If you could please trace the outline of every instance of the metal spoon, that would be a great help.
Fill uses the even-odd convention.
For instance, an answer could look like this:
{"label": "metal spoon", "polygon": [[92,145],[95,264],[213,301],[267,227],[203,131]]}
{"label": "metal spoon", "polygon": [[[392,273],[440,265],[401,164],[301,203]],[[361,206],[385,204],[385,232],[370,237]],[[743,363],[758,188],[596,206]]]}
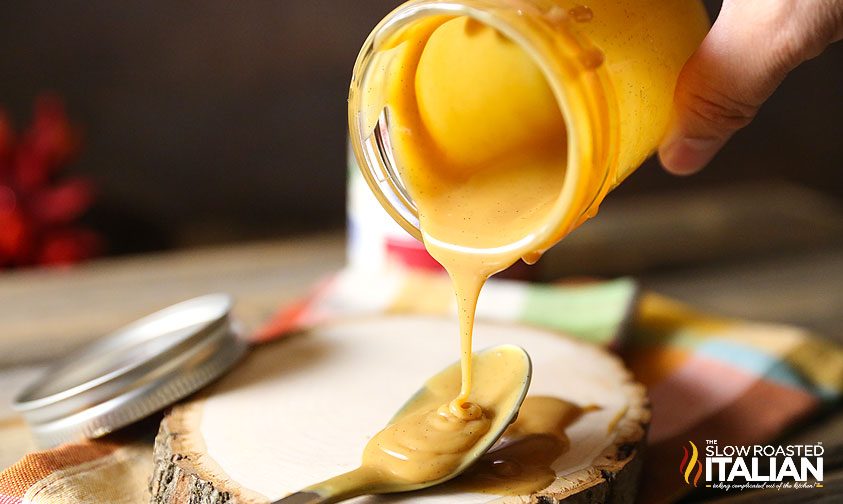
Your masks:
{"label": "metal spoon", "polygon": [[[516,417],[530,384],[532,367],[528,353],[519,347],[511,345],[503,345],[487,349],[475,355],[476,362],[482,362],[483,357],[497,353],[507,359],[514,374],[500,378],[509,381],[514,388],[510,397],[514,398],[503,411],[496,411],[489,429],[466,454],[457,468],[442,478],[426,482],[367,481],[365,485],[357,484],[355,478],[350,478],[348,483],[342,480],[343,475],[314,485],[276,501],[272,504],[329,504],[364,495],[413,491],[443,483],[462,473],[493,446]],[[428,384],[446,374],[453,374],[459,367],[458,361],[433,377],[412,397],[399,410],[389,423],[392,424],[407,412],[418,411],[418,403],[428,396]]]}

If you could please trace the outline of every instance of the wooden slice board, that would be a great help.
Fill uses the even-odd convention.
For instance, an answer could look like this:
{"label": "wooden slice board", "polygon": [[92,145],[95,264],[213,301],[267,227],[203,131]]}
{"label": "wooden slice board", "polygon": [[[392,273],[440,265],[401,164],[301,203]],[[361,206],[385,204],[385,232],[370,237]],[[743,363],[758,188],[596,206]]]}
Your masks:
{"label": "wooden slice board", "polygon": [[[155,466],[151,487],[153,503],[230,503],[265,504],[309,485],[357,467],[365,443],[429,377],[457,359],[458,351],[457,325],[452,320],[400,316],[351,320],[325,325],[288,339],[256,348],[244,363],[200,397],[174,408],[163,420],[155,447]],[[552,485],[527,500],[535,502],[633,502],[636,490],[645,436],[650,414],[645,392],[616,357],[595,346],[539,329],[513,325],[477,324],[474,348],[478,349],[509,342],[524,347],[532,358],[534,371],[529,395],[555,396],[580,405],[597,405],[601,409],[586,414],[566,430],[572,447],[553,464],[558,476]],[[450,504],[491,502],[525,502],[519,497],[501,497],[485,494],[445,494],[432,489],[418,493],[354,499],[354,503],[409,502],[424,504]]]}

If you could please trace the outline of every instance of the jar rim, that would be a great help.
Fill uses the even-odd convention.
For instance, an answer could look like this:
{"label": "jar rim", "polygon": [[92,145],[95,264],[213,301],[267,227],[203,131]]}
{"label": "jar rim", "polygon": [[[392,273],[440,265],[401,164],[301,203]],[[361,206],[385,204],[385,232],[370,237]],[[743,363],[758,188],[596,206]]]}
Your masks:
{"label": "jar rim", "polygon": [[[605,102],[610,96],[607,77],[601,67],[591,68],[575,55],[583,45],[582,38],[568,24],[565,12],[541,11],[536,3],[519,0],[411,0],[395,9],[378,24],[366,40],[355,64],[349,95],[349,130],[352,148],[359,167],[371,190],[392,218],[415,238],[423,240],[417,209],[402,182],[389,147],[388,114],[381,110],[376,124],[368,124],[372,119],[364,116],[360,93],[373,69],[373,60],[381,46],[399,31],[419,19],[437,15],[470,17],[497,30],[522,48],[538,67],[551,88],[566,126],[567,155],[566,172],[558,197],[540,226],[518,241],[519,249],[526,243],[541,253],[571,231],[591,210],[608,189],[606,185],[609,178],[607,131],[595,122],[596,117],[606,112]],[[602,174],[593,194],[579,194],[578,188],[583,177],[593,176],[598,171]],[[580,78],[586,71],[593,74],[590,80]],[[599,164],[596,170],[589,169]]]}

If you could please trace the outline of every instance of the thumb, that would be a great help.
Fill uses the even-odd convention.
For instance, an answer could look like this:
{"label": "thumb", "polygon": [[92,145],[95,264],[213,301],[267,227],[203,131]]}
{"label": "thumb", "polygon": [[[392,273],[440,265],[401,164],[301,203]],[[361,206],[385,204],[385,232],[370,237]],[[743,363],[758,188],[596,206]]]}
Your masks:
{"label": "thumb", "polygon": [[688,61],[680,74],[676,88],[674,117],[659,151],[661,162],[668,171],[677,174],[691,174],[705,166],[736,131],[749,124],[761,106],[793,68],[804,61],[818,55],[829,44],[840,37],[843,30],[843,2],[823,0],[804,0],[798,3],[785,0],[724,0],[721,11],[713,27],[699,48]]}

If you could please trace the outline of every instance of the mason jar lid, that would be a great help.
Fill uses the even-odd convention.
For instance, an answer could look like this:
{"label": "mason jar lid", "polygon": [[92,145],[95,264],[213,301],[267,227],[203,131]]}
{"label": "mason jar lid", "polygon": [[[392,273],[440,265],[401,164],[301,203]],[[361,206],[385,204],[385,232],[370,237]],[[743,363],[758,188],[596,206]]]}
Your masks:
{"label": "mason jar lid", "polygon": [[186,397],[221,376],[245,354],[248,345],[241,337],[241,327],[229,316],[234,300],[227,294],[214,294],[196,298],[171,306],[128,325],[64,357],[18,395],[12,407],[24,416],[39,444],[46,447],[81,438],[97,438],[142,419]]}

